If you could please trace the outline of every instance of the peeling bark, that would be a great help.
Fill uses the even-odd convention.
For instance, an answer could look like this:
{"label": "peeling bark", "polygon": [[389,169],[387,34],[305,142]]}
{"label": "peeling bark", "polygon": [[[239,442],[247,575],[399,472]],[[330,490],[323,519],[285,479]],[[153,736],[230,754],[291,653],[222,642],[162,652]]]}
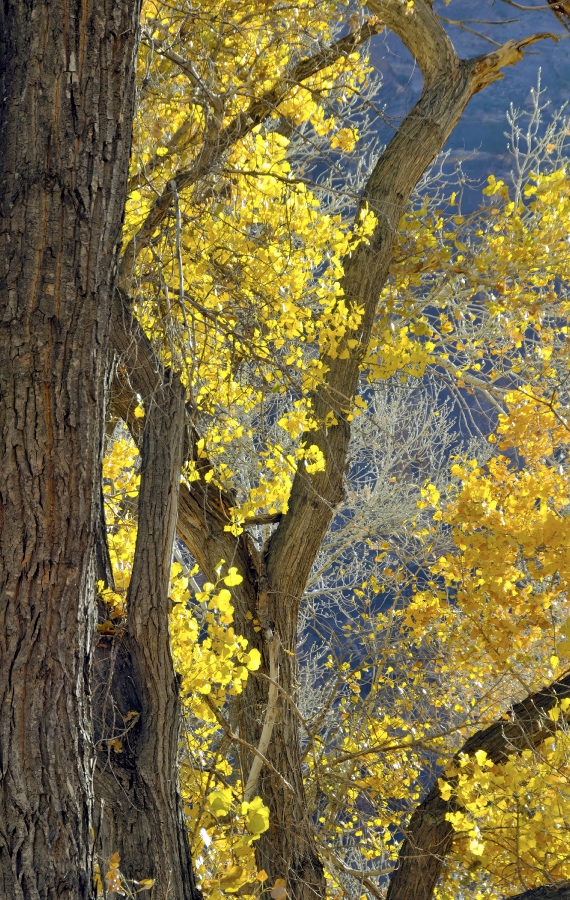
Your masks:
{"label": "peeling bark", "polygon": [[0,7],[0,786],[0,896],[5,900],[86,900],[92,894],[92,789],[93,755],[88,684],[94,622],[93,582],[95,545],[100,526],[100,470],[105,408],[105,376],[112,289],[116,271],[130,150],[139,5],[135,0],[55,0],[47,4],[5,0]]}

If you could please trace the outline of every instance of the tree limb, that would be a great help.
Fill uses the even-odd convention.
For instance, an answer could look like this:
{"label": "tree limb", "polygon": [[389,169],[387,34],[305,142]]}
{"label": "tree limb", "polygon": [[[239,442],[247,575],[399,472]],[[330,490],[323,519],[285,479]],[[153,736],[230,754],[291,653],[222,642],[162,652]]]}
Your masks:
{"label": "tree limb", "polygon": [[254,793],[271,739],[277,714],[278,678],[278,668],[277,661],[279,646],[279,637],[274,635],[269,649],[270,667],[270,683],[265,717],[256,755],[251,766],[244,792],[244,801],[250,801]]}
{"label": "tree limb", "polygon": [[551,6],[553,12],[566,29],[570,31],[570,4],[569,0],[548,0],[548,2]]}
{"label": "tree limb", "polygon": [[[274,768],[270,761],[263,754],[259,748],[254,746],[234,733],[229,725],[221,714],[218,708],[210,699],[207,695],[204,695],[204,700],[225,732],[230,741],[245,748],[251,752],[255,758],[260,760],[261,765],[265,765],[280,781],[289,793],[295,794],[294,788],[291,786],[278,770]],[[245,800],[250,799],[244,795]]]}
{"label": "tree limb", "polygon": [[[171,562],[178,506],[178,493],[183,453],[185,420],[184,387],[173,372],[153,369],[153,357],[145,357],[137,361],[138,382],[145,405],[142,433],[137,434],[141,450],[141,472],[136,545],[127,601],[127,629],[118,629],[113,642],[114,659],[106,666],[105,651],[96,658],[96,670],[103,676],[108,669],[104,702],[94,704],[103,738],[109,732],[116,745],[114,755],[103,745],[99,749],[95,782],[101,803],[99,829],[102,849],[112,847],[120,856],[129,880],[150,876],[155,880],[155,895],[163,899],[172,894],[184,900],[196,900],[198,895],[194,883],[177,770],[180,717],[179,687],[171,655],[169,631]],[[133,356],[133,342],[126,351]]]}
{"label": "tree limb", "polygon": [[384,896],[380,890],[370,879],[370,875],[380,876],[386,874],[385,870],[377,870],[374,872],[368,872],[352,869],[348,867],[325,845],[320,841],[318,841],[319,851],[329,862],[335,868],[344,874],[349,875],[357,879],[378,900],[383,900]]}
{"label": "tree limb", "polygon": [[[214,139],[206,137],[202,151],[191,167],[174,173],[171,180],[175,180],[178,191],[182,191],[207,175],[220,159],[231,147],[248,134],[279,106],[291,89],[348,54],[375,34],[382,33],[384,25],[373,17],[357,29],[311,57],[300,61],[270,90],[261,97],[252,101],[246,110],[240,113],[224,128],[218,128]],[[128,290],[136,257],[149,242],[168,212],[173,199],[173,193],[170,184],[157,199],[137,233],[125,247],[119,271],[120,283],[124,290]],[[169,151],[173,152],[182,148],[186,137],[190,134],[191,124],[189,119],[181,125],[168,144]],[[144,174],[147,178],[164,162],[165,156],[156,156],[146,165]],[[142,180],[139,174],[130,179],[129,186],[131,190]]]}
{"label": "tree limb", "polygon": [[[422,68],[424,85],[420,99],[404,121],[377,163],[364,189],[356,221],[364,207],[372,208],[377,217],[377,226],[368,244],[361,244],[344,263],[343,291],[346,304],[362,311],[360,327],[346,336],[356,340],[354,350],[342,343],[337,358],[324,357],[323,361],[329,369],[326,382],[312,399],[315,418],[323,422],[331,410],[339,424],[305,434],[302,439],[318,446],[326,458],[326,471],[310,476],[304,469],[297,470],[289,501],[289,510],[270,539],[267,568],[275,605],[285,604],[284,617],[290,617],[290,605],[298,607],[314,560],[343,492],[343,484],[350,434],[348,415],[359,381],[361,364],[367,348],[381,290],[386,281],[393,256],[395,234],[410,195],[425,170],[439,153],[471,97],[490,83],[503,77],[500,68],[515,63],[523,57],[524,47],[540,38],[536,34],[517,42],[511,41],[489,54],[468,60],[460,60],[439,20],[427,0],[416,0],[412,11],[398,0],[370,0],[369,6],[406,44]],[[276,618],[282,641],[287,628]]]}
{"label": "tree limb", "polygon": [[524,893],[515,895],[508,898],[508,900],[570,900],[570,881],[567,881],[550,885],[546,885],[526,891]]}
{"label": "tree limb", "polygon": [[[446,819],[446,814],[459,808],[452,796],[448,801],[442,799],[437,782],[412,815],[404,842],[400,850],[397,867],[391,877],[386,900],[430,900],[441,875],[446,857],[452,846],[454,835],[453,827]],[[473,756],[478,750],[484,750],[495,764],[505,763],[511,754],[519,754],[526,749],[535,749],[548,737],[556,733],[566,720],[562,714],[556,723],[547,714],[562,699],[570,696],[570,673],[563,678],[511,707],[505,718],[474,734],[466,741],[456,756],[457,761],[461,755]]]}

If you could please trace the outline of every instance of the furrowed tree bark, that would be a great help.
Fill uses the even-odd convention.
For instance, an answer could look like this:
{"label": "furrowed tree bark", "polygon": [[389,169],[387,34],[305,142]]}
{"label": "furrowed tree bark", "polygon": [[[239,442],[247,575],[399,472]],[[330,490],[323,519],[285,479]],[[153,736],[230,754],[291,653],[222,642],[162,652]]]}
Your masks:
{"label": "furrowed tree bark", "polygon": [[97,698],[99,750],[95,782],[99,802],[98,847],[103,864],[117,851],[121,858],[121,873],[130,881],[154,878],[154,900],[192,900],[200,896],[195,887],[178,777],[178,746],[180,731],[180,709],[179,688],[171,656],[169,626],[170,605],[169,590],[185,433],[184,387],[172,372],[165,372],[150,393],[145,393],[145,413],[141,457],[141,476],[138,511],[138,529],[133,569],[127,600],[128,618],[125,632],[121,628],[99,648]]}
{"label": "furrowed tree bark", "polygon": [[112,290],[116,271],[130,150],[139,6],[137,0],[53,0],[49,3],[5,0],[0,7],[0,820],[0,896],[5,900],[82,900],[92,896],[93,755],[88,684],[94,624],[94,547],[100,519],[100,474],[105,405],[105,374]]}
{"label": "furrowed tree bark", "polygon": [[[446,801],[442,799],[437,782],[414,813],[407,829],[407,835],[399,853],[398,864],[390,880],[386,900],[431,900],[442,873],[446,857],[451,850],[454,834],[452,826],[446,819],[446,814],[457,810],[458,806],[453,797]],[[495,764],[505,763],[509,756],[519,754],[526,749],[535,749],[548,737],[555,733],[567,720],[562,715],[556,724],[547,714],[561,699],[570,696],[570,674],[564,678],[513,706],[508,712],[508,720],[502,720],[471,736],[464,744],[458,754],[472,756],[479,750],[484,750]]]}

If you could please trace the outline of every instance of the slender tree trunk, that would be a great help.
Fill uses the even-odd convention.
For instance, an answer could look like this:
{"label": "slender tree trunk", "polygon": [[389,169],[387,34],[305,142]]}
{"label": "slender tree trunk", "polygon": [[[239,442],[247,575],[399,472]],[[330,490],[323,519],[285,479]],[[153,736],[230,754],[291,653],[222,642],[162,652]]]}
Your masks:
{"label": "slender tree trunk", "polygon": [[192,900],[197,897],[181,800],[177,765],[180,724],[179,692],[170,649],[169,618],[171,607],[169,588],[185,431],[184,387],[169,371],[164,375],[155,372],[156,387],[145,398],[145,421],[142,441],[137,543],[127,602],[129,615],[124,632],[120,627],[112,638],[100,640],[95,671],[95,700],[98,758],[95,781],[97,797],[97,849],[103,869],[115,852],[121,856],[120,870],[129,881],[154,878],[153,900]]}
{"label": "slender tree trunk", "polygon": [[92,780],[93,758],[88,680],[94,619],[93,584],[94,546],[100,511],[100,474],[110,302],[122,222],[131,139],[138,12],[138,0],[51,0],[47,2],[4,1],[0,7],[0,485],[0,894],[4,900],[81,900],[92,895]]}

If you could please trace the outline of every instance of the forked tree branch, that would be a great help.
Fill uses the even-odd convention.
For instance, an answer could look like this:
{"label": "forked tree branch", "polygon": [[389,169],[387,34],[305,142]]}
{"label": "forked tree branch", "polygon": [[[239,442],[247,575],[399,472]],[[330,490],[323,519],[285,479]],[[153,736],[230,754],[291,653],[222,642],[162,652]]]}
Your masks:
{"label": "forked tree branch", "polygon": [[[412,815],[399,855],[397,866],[391,877],[386,900],[430,900],[442,873],[446,857],[451,849],[455,833],[451,824],[445,817],[459,808],[453,797],[448,800],[442,799],[437,782]],[[482,749],[495,764],[505,763],[511,755],[517,755],[528,749],[534,750],[568,721],[562,714],[556,722],[547,715],[563,698],[570,697],[570,673],[561,680],[513,705],[503,719],[471,736],[464,744],[456,756],[457,761],[462,755],[471,757]],[[542,895],[537,895],[535,900],[543,900]],[[448,778],[449,783],[454,784],[454,778]]]}
{"label": "forked tree branch", "polygon": [[[375,34],[381,33],[385,26],[373,17],[357,29],[311,57],[300,61],[270,90],[261,97],[253,100],[245,111],[240,113],[224,128],[220,125],[210,136],[206,135],[202,150],[192,167],[175,172],[163,193],[158,197],[136,235],[130,240],[124,251],[120,267],[119,277],[122,288],[128,291],[137,255],[146,247],[170,209],[174,196],[170,184],[173,180],[180,192],[210,173],[225,153],[248,134],[274,111],[292,89],[348,54]],[[192,129],[192,121],[188,120],[181,125],[168,144],[169,152],[181,150]],[[129,184],[131,190],[146,177],[150,176],[164,161],[165,156],[156,156],[146,165],[144,173],[131,177]]]}
{"label": "forked tree branch", "polygon": [[[316,420],[324,421],[332,410],[338,424],[305,434],[302,439],[318,446],[326,458],[326,471],[310,476],[301,468],[296,474],[289,502],[289,509],[271,538],[267,567],[275,606],[285,605],[284,615],[290,617],[291,606],[298,608],[310,571],[337,505],[341,501],[350,434],[348,414],[359,383],[361,363],[367,349],[381,291],[386,281],[393,256],[395,234],[410,195],[424,172],[440,152],[471,97],[490,83],[503,77],[500,69],[522,59],[525,47],[543,36],[534,35],[517,42],[511,41],[489,54],[468,60],[459,60],[440,21],[427,0],[416,0],[412,10],[398,0],[370,0],[369,6],[406,44],[422,68],[424,85],[420,99],[404,121],[377,163],[363,192],[357,218],[365,207],[372,209],[377,218],[377,225],[369,244],[361,244],[344,263],[343,292],[349,307],[362,310],[360,327],[347,335],[357,343],[353,349],[342,343],[337,358],[323,357],[323,363],[328,367],[327,382],[312,399]],[[283,623],[279,623],[280,635],[285,633]]]}
{"label": "forked tree branch", "polygon": [[567,30],[570,30],[570,4],[569,0],[548,0],[548,2],[551,6],[554,13]]}

